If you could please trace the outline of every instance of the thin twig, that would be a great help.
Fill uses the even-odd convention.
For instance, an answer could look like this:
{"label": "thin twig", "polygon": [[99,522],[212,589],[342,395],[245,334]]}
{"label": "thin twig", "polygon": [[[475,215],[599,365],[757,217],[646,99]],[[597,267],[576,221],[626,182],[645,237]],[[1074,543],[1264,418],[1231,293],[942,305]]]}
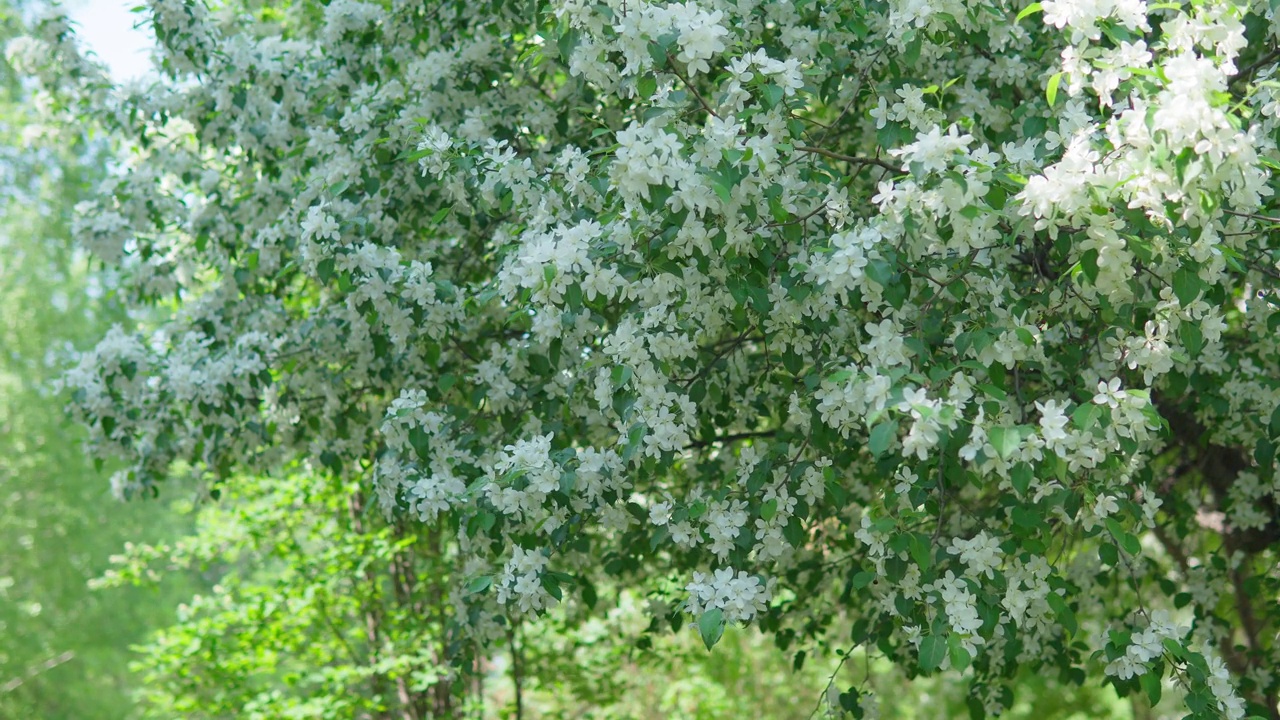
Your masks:
{"label": "thin twig", "polygon": [[1280,49],[1274,49],[1255,62],[1241,70],[1231,82],[1232,85],[1252,78],[1254,73],[1268,63],[1273,62],[1280,58]]}
{"label": "thin twig", "polygon": [[795,150],[819,155],[833,159],[860,165],[874,165],[895,172],[902,172],[902,167],[878,158],[846,155],[818,147],[802,146],[796,146]]}
{"label": "thin twig", "polygon": [[738,338],[734,340],[732,344],[717,353],[710,362],[705,365],[701,371],[691,377],[683,383],[683,389],[687,390],[696,382],[711,372],[717,362],[746,342],[751,332],[754,328],[749,327],[740,334]]}
{"label": "thin twig", "polygon": [[816,715],[821,707],[823,698],[825,697],[834,683],[837,675],[852,653],[852,647],[849,652],[846,652],[842,657],[840,662],[832,673],[812,712],[808,716],[810,720]]}
{"label": "thin twig", "polygon": [[676,68],[675,62],[670,53],[667,53],[668,66],[671,70],[684,84],[699,102],[707,113],[717,118],[720,118],[719,114],[712,108],[696,89],[689,80],[684,77]]}
{"label": "thin twig", "polygon": [[6,694],[12,692],[29,680],[42,673],[46,672],[74,659],[76,654],[72,651],[66,651],[27,669],[25,673],[7,681],[4,685],[0,685],[0,694]]}

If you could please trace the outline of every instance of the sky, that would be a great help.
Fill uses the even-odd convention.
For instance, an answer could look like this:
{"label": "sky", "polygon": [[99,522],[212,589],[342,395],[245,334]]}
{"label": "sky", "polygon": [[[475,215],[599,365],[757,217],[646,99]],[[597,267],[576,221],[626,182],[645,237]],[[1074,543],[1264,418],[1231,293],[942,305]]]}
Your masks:
{"label": "sky", "polygon": [[136,78],[146,73],[150,68],[148,49],[153,44],[149,28],[134,29],[133,25],[142,16],[129,12],[130,8],[141,4],[139,0],[72,0],[64,4],[71,18],[77,25],[76,32],[81,42],[107,64],[114,79],[118,82]]}

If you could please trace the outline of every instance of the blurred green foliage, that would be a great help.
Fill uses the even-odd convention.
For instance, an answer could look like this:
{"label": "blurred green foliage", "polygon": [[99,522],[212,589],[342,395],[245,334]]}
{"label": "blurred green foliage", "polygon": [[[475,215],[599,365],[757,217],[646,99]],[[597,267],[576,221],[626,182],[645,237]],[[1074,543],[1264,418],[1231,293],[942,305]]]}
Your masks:
{"label": "blurred green foliage", "polygon": [[[755,630],[730,627],[710,654],[692,627],[674,636],[647,632],[642,603],[625,596],[599,618],[574,627],[553,621],[527,631],[520,652],[532,675],[524,681],[526,717],[551,718],[726,720],[733,718],[810,718],[829,683],[837,694],[857,687],[867,717],[918,720],[967,717],[968,683],[952,673],[911,679],[886,659],[854,647],[843,664],[834,647],[807,650],[801,660],[776,648],[771,639]],[[1085,720],[1095,718],[1122,720],[1155,717],[1117,697],[1111,688],[1098,685],[1081,688],[1029,673],[1018,678],[1018,700],[1003,716],[1014,720]],[[486,692],[487,717],[509,717],[514,708],[512,679],[505,677]]]}
{"label": "blurred green foliage", "polygon": [[[0,59],[0,503],[0,713],[0,718],[47,720],[88,720],[132,717],[134,679],[127,670],[128,646],[143,639],[149,629],[172,621],[177,588],[172,582],[161,589],[93,592],[88,583],[108,567],[108,556],[129,541],[155,540],[184,531],[183,519],[157,503],[120,504],[111,497],[106,476],[84,455],[82,429],[65,420],[55,385],[67,350],[94,343],[114,316],[104,292],[88,278],[85,260],[70,243],[69,220],[73,206],[102,175],[103,149],[65,138],[34,142],[41,129],[35,125],[20,83]],[[0,47],[20,30],[19,15],[13,3],[0,1]]]}
{"label": "blurred green foliage", "polygon": [[211,718],[323,718],[327,719],[452,717],[460,711],[455,699],[466,692],[439,662],[450,640],[446,632],[448,567],[435,535],[413,536],[368,511],[359,489],[310,472],[280,477],[242,478],[215,502],[197,508],[198,532],[173,544],[135,544],[106,577],[111,586],[147,585],[173,568],[188,569],[218,579],[211,590],[192,596],[180,609],[179,622],[155,634],[137,662],[145,717],[197,719]]}

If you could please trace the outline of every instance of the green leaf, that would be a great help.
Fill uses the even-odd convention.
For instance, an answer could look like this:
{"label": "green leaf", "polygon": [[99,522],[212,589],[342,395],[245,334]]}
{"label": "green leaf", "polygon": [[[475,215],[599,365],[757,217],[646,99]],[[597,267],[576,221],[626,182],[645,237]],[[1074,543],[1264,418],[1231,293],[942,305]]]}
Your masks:
{"label": "green leaf", "polygon": [[998,387],[997,386],[986,383],[977,386],[979,390],[981,390],[990,397],[1002,402],[1006,400],[1008,396],[1006,392]]}
{"label": "green leaf", "polygon": [[1019,23],[1028,17],[1042,10],[1042,6],[1040,2],[1036,2],[1029,5],[1020,12],[1015,19],[1015,23]]}
{"label": "green leaf", "polygon": [[640,78],[637,82],[637,92],[640,98],[647,100],[651,98],[655,93],[657,88],[657,82],[655,77],[651,74]]}
{"label": "green leaf", "polygon": [[851,581],[851,587],[856,590],[863,589],[876,579],[876,573],[869,571],[862,571],[855,574]]}
{"label": "green leaf", "polygon": [[1114,518],[1105,518],[1104,523],[1109,532],[1126,552],[1131,555],[1139,555],[1141,552],[1141,544],[1137,537],[1132,534],[1127,532],[1119,522]]}
{"label": "green leaf", "polygon": [[457,376],[451,373],[447,373],[439,377],[437,382],[437,386],[441,393],[446,393],[456,384]]}
{"label": "green leaf", "polygon": [[889,287],[894,273],[891,265],[887,261],[881,260],[872,260],[864,269],[865,275],[874,282],[882,287]]}
{"label": "green leaf", "polygon": [[1178,639],[1166,637],[1162,640],[1162,644],[1166,650],[1176,659],[1181,660],[1187,656],[1187,652],[1182,643]]}
{"label": "green leaf", "polygon": [[783,529],[783,535],[787,542],[794,547],[801,547],[805,542],[809,538],[799,517],[793,515]]}
{"label": "green leaf", "polygon": [[1013,467],[1010,475],[1011,483],[1020,495],[1024,496],[1028,493],[1031,481],[1034,476],[1033,470],[1030,464],[1026,463],[1019,463]]}
{"label": "green leaf", "polygon": [[1040,526],[1042,522],[1040,515],[1036,511],[1021,505],[1012,508],[1011,515],[1016,526],[1029,529]]}
{"label": "green leaf", "polygon": [[948,636],[948,647],[952,668],[960,673],[969,666],[972,658],[968,652],[963,646],[961,639],[958,635],[953,634]]}
{"label": "green leaf", "polygon": [[561,57],[567,66],[570,57],[580,42],[580,32],[576,29],[570,28],[557,39],[557,48]]}
{"label": "green leaf", "polygon": [[847,369],[842,369],[830,374],[826,379],[834,384],[841,384],[846,382],[853,376],[853,372]]}
{"label": "green leaf", "polygon": [[791,350],[782,353],[782,362],[785,369],[793,375],[799,376],[804,367],[804,361],[801,355]]}
{"label": "green leaf", "polygon": [[649,547],[651,552],[655,552],[657,548],[669,539],[670,535],[670,529],[665,526],[657,528],[657,529],[650,538]]}
{"label": "green leaf", "polygon": [[998,186],[992,185],[988,190],[985,199],[988,205],[997,210],[1003,209],[1007,200],[1007,192]]}
{"label": "green leaf", "polygon": [[560,579],[553,573],[547,572],[542,575],[541,582],[544,590],[558,601],[563,599],[563,593],[560,584]]}
{"label": "green leaf", "polygon": [[773,498],[766,502],[761,506],[760,517],[767,522],[777,515],[778,502],[776,498]]}
{"label": "green leaf", "polygon": [[1183,321],[1179,327],[1178,335],[1181,340],[1189,355],[1194,358],[1199,355],[1203,347],[1203,335],[1198,323],[1191,321]]}
{"label": "green leaf", "polygon": [[908,40],[902,57],[908,66],[913,66],[919,61],[922,49],[923,41],[923,33],[910,30],[903,34],[903,39]]}
{"label": "green leaf", "polygon": [[629,366],[621,365],[615,365],[611,372],[611,376],[613,387],[615,391],[624,386],[633,376],[633,371]]}
{"label": "green leaf", "polygon": [[1078,622],[1075,615],[1064,598],[1056,593],[1051,591],[1046,597],[1049,606],[1053,609],[1058,620],[1062,625],[1071,635],[1075,635],[1078,631]]}
{"label": "green leaf", "polygon": [[427,461],[430,456],[430,436],[421,426],[414,426],[409,431],[408,438],[417,455],[420,460]]}
{"label": "green leaf", "polygon": [[[1081,254],[1079,264],[1080,270],[1088,280],[1090,284],[1096,285],[1099,272],[1098,260],[1099,256],[1096,248],[1092,248]],[[1074,273],[1072,278],[1075,279]]]}
{"label": "green leaf", "polygon": [[784,93],[782,88],[773,84],[766,84],[761,89],[766,105],[770,108],[773,108],[783,101]]}
{"label": "green leaf", "polygon": [[1139,676],[1140,684],[1146,693],[1150,703],[1153,707],[1159,704],[1162,693],[1161,675],[1154,672],[1148,672]]}
{"label": "green leaf", "polygon": [[1063,73],[1059,72],[1050,77],[1046,91],[1046,98],[1050,107],[1054,106],[1057,94]]}
{"label": "green leaf", "polygon": [[1072,415],[1072,422],[1081,430],[1089,430],[1097,421],[1102,412],[1101,407],[1091,402],[1078,406]]}
{"label": "green leaf", "polygon": [[468,592],[475,594],[484,592],[490,587],[492,586],[493,580],[492,576],[486,576],[488,575],[475,578],[467,586]]}
{"label": "green leaf", "polygon": [[1117,547],[1110,543],[1104,543],[1099,546],[1098,551],[1100,560],[1105,564],[1115,567],[1119,565],[1119,559]]}
{"label": "green leaf", "polygon": [[644,423],[637,423],[628,430],[627,441],[622,454],[622,458],[624,462],[629,462],[642,447],[644,438],[648,429]]}
{"label": "green leaf", "polygon": [[1202,282],[1196,272],[1185,268],[1177,271],[1173,279],[1173,286],[1174,292],[1180,303],[1184,307],[1191,305],[1199,296],[1202,286]]}
{"label": "green leaf", "polygon": [[912,533],[910,537],[908,548],[912,558],[923,572],[928,570],[931,565],[932,557],[932,544],[929,536],[921,533]]}
{"label": "green leaf", "polygon": [[566,301],[568,308],[576,313],[583,307],[583,298],[581,286],[577,283],[567,286],[566,293]]}
{"label": "green leaf", "polygon": [[1008,459],[1018,448],[1021,441],[1021,430],[1017,427],[993,427],[988,432],[988,439],[1002,459]]}
{"label": "green leaf", "polygon": [[1259,439],[1255,446],[1254,457],[1259,466],[1263,468],[1270,468],[1275,458],[1276,447],[1272,441],[1265,437]]}
{"label": "green leaf", "polygon": [[549,359],[545,356],[538,354],[530,354],[528,357],[528,365],[531,372],[536,375],[542,376],[549,375],[552,371],[552,365]]}
{"label": "green leaf", "polygon": [[939,668],[948,651],[947,641],[942,636],[930,635],[922,639],[919,651],[919,661],[921,669],[927,673],[931,672]]}
{"label": "green leaf", "polygon": [[712,175],[712,188],[724,203],[730,203],[732,199],[732,191],[737,183],[733,179],[718,175]]}
{"label": "green leaf", "polygon": [[1117,539],[1125,532],[1123,527],[1116,518],[1108,517],[1104,519],[1104,524],[1110,534]]}
{"label": "green leaf", "polygon": [[723,611],[717,607],[704,611],[698,622],[699,631],[706,648],[710,651],[723,635],[726,623],[723,616]]}
{"label": "green leaf", "polygon": [[317,263],[317,274],[322,283],[328,283],[334,275],[335,267],[335,258],[327,258]]}
{"label": "green leaf", "polygon": [[873,455],[878,456],[882,455],[889,447],[892,441],[896,438],[898,431],[898,422],[895,420],[881,422],[871,431],[868,446]]}
{"label": "green leaf", "polygon": [[1275,439],[1280,437],[1280,406],[1277,406],[1271,415],[1268,429],[1271,438]]}

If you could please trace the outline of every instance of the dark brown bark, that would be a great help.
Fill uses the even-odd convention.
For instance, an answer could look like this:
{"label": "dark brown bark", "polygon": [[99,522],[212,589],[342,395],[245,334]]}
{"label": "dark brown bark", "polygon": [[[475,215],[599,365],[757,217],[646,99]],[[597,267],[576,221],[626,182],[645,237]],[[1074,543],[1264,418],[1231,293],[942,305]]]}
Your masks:
{"label": "dark brown bark", "polygon": [[[1197,486],[1206,489],[1204,506],[1196,508],[1196,524],[1222,536],[1222,549],[1229,561],[1238,552],[1245,556],[1229,573],[1240,638],[1245,650],[1238,649],[1234,637],[1223,638],[1219,650],[1231,671],[1239,678],[1258,663],[1266,661],[1267,654],[1263,639],[1274,633],[1274,628],[1267,627],[1268,618],[1257,615],[1248,587],[1255,568],[1254,557],[1280,543],[1280,509],[1269,494],[1258,505],[1270,520],[1260,529],[1232,528],[1223,510],[1231,489],[1242,473],[1253,469],[1252,454],[1243,449],[1222,446],[1209,442],[1207,429],[1188,411],[1166,398],[1155,397],[1155,401],[1161,415],[1168,421],[1174,443],[1175,463],[1156,491],[1166,503],[1174,502],[1174,490]],[[1154,533],[1185,576],[1190,567],[1189,552],[1161,526]],[[1249,699],[1265,707],[1272,720],[1280,720],[1280,700],[1274,692],[1265,696],[1255,695]]]}

